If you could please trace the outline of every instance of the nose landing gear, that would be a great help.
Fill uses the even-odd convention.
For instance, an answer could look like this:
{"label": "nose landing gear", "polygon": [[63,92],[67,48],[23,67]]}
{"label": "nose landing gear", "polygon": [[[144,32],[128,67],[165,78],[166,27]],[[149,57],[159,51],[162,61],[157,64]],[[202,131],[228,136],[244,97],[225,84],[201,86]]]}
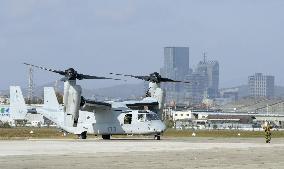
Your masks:
{"label": "nose landing gear", "polygon": [[85,131],[80,134],[78,136],[79,139],[86,139],[87,137],[87,131]]}
{"label": "nose landing gear", "polygon": [[160,140],[160,135],[156,134],[154,137],[154,140]]}

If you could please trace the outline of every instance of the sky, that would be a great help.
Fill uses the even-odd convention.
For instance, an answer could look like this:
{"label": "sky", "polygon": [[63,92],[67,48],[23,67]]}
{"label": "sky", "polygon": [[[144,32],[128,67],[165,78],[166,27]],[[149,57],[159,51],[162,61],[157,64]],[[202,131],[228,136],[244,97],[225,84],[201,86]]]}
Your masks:
{"label": "sky", "polygon": [[[228,87],[246,84],[248,76],[258,72],[275,76],[275,84],[284,86],[283,74],[284,70],[284,0],[278,0],[135,0],[24,0],[0,0],[0,65],[1,78],[0,89],[8,89],[9,85],[20,85],[26,87],[28,82],[27,67],[21,63],[26,62],[51,68],[63,70],[73,66],[80,73],[107,77],[109,72],[113,72],[142,75],[146,75],[155,71],[159,71],[163,64],[163,47],[170,46],[186,46],[190,48],[190,64],[193,68],[202,58],[202,53],[206,52],[209,60],[218,60],[220,65],[220,87]],[[126,83],[139,83],[140,81],[131,80],[124,82],[93,80],[87,80],[79,83],[84,87],[89,89]],[[61,78],[58,75],[35,69],[34,76],[35,85],[41,85]]]}

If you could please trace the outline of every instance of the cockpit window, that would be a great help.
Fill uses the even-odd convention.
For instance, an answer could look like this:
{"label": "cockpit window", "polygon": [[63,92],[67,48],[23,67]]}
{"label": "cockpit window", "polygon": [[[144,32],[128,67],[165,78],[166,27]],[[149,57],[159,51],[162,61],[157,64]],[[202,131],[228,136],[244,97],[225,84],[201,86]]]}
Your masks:
{"label": "cockpit window", "polygon": [[138,121],[143,122],[145,121],[145,114],[138,114]]}
{"label": "cockpit window", "polygon": [[138,113],[150,113],[146,110],[139,110]]}
{"label": "cockpit window", "polygon": [[159,120],[158,116],[155,114],[146,114],[146,120],[150,121],[153,120]]}
{"label": "cockpit window", "polygon": [[126,114],[124,118],[124,124],[131,124],[132,120],[132,114]]}

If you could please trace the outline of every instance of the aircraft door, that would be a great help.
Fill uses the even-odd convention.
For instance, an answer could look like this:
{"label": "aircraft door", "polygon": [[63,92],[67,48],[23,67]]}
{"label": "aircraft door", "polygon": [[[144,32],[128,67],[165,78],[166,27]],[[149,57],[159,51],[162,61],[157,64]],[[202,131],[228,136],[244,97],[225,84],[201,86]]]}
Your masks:
{"label": "aircraft door", "polygon": [[142,113],[144,114],[138,114],[137,121],[138,119],[138,122],[136,126],[137,126],[138,133],[143,134],[143,133],[147,133],[150,129],[150,121],[147,120],[146,114]]}
{"label": "aircraft door", "polygon": [[132,126],[133,122],[133,115],[131,114],[125,114],[124,117],[123,121],[123,125],[122,125],[124,130],[126,134],[132,134],[133,132],[133,124]]}
{"label": "aircraft door", "polygon": [[138,114],[138,122],[145,122],[146,118],[145,119],[145,114]]}
{"label": "aircraft door", "polygon": [[124,124],[131,124],[132,122],[132,114],[126,114],[124,117]]}

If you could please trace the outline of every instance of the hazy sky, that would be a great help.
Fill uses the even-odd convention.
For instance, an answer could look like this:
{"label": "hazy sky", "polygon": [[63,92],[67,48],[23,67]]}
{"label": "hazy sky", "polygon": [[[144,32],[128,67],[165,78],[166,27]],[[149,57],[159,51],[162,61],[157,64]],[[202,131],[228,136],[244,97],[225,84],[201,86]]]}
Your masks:
{"label": "hazy sky", "polygon": [[[226,87],[247,83],[247,76],[256,72],[261,72],[275,76],[277,85],[284,85],[284,4],[284,0],[99,0],[4,0],[0,0],[0,64],[1,78],[0,89],[7,89],[10,84],[18,84],[27,87],[27,68],[21,62],[27,62],[53,68],[62,69],[73,67],[84,73],[96,75],[105,75],[109,72],[117,72],[139,74],[144,74],[159,70],[163,63],[163,46],[190,46],[190,65],[194,66],[202,57],[202,52],[206,51],[209,59],[220,60],[220,87]],[[37,70],[34,75],[36,86],[61,78],[59,76]],[[81,83],[85,88],[94,88],[118,84],[111,81],[89,80]]]}

